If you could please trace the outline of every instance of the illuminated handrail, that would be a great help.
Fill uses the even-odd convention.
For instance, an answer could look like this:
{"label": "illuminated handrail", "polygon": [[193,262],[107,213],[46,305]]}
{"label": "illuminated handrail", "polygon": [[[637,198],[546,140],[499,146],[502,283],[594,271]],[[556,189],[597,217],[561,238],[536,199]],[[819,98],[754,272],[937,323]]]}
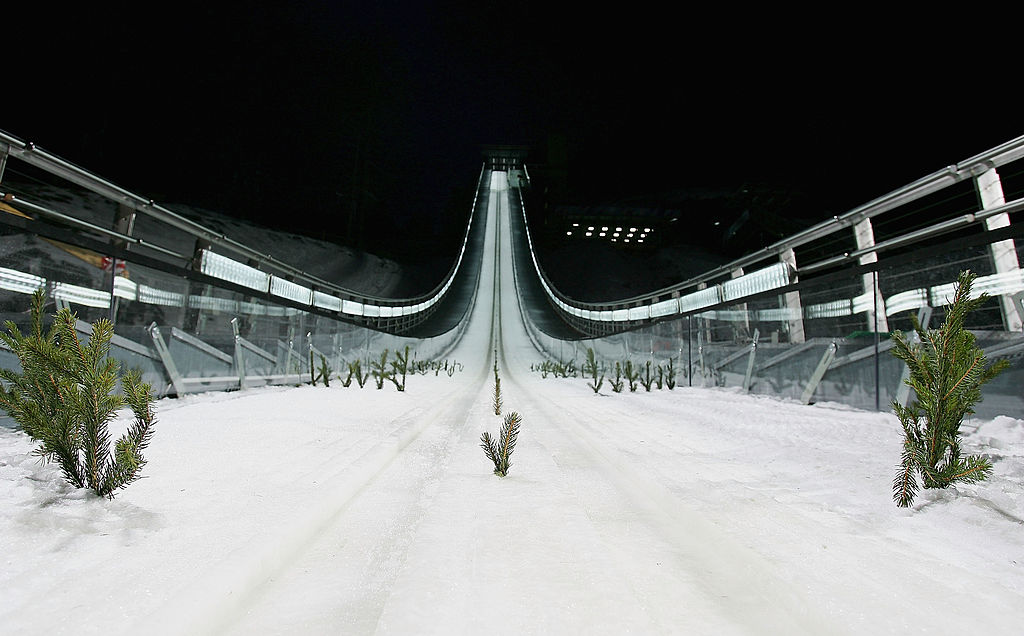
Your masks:
{"label": "illuminated handrail", "polygon": [[[182,216],[150,200],[128,191],[45,150],[0,131],[0,153],[16,158],[169,225],[209,244],[211,248],[198,250],[197,254],[200,271],[207,275],[252,289],[303,306],[343,316],[379,319],[425,317],[446,295],[461,267],[476,214],[477,201],[486,166],[482,167],[469,219],[458,255],[448,273],[435,288],[421,295],[407,298],[387,298],[354,292],[320,278],[254,249]],[[17,203],[29,210],[64,224],[96,232],[125,243],[147,248],[179,260],[193,258],[148,241],[101,227],[19,198]],[[279,272],[269,273],[214,252],[213,247],[226,250]],[[90,297],[94,305],[103,301]]]}
{"label": "illuminated handrail", "polygon": [[[718,282],[722,278],[751,265],[764,262],[768,255],[776,255],[822,238],[966,179],[1024,157],[1024,135],[994,148],[927,176],[870,202],[777,242],[761,250],[671,286],[633,297],[601,303],[589,303],[576,300],[559,291],[551,283],[538,262],[530,235],[525,208],[520,192],[520,201],[527,241],[536,272],[549,299],[562,313],[588,323],[629,325],[674,315],[681,315],[787,286],[796,281],[796,275],[854,262],[864,255],[878,253],[982,222],[989,217],[1024,211],[1024,198],[967,214],[848,253],[795,268],[781,262],[729,280]],[[1013,293],[1020,291],[1015,279],[995,286],[988,293]],[[856,298],[835,303],[861,306]],[[817,308],[831,315],[840,309],[827,309]],[[897,298],[899,306],[906,302],[904,298]]]}

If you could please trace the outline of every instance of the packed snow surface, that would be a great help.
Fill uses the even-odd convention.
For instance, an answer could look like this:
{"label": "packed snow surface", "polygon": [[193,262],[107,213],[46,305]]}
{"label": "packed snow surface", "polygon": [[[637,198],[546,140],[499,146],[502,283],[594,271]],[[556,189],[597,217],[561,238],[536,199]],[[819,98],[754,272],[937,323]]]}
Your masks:
{"label": "packed snow surface", "polygon": [[[529,368],[541,359],[523,329],[512,276],[507,205],[495,195],[487,217],[489,243],[480,287],[465,338],[453,355],[462,371],[409,377],[407,391],[339,386],[267,388],[163,400],[156,405],[159,420],[142,479],[110,501],[64,485],[55,466],[38,464],[26,435],[0,428],[0,543],[0,633],[7,634],[858,634],[1019,633],[1024,622],[1024,504],[1024,421],[1004,417],[966,423],[965,450],[991,456],[995,472],[986,483],[921,493],[912,509],[898,509],[891,500],[891,483],[902,445],[896,417],[826,404],[810,406],[726,390],[683,386],[670,390],[594,394],[582,379],[543,379]],[[506,412],[518,411],[524,420],[508,477],[496,477],[478,445],[480,433],[501,428],[490,401],[496,352]],[[496,174],[493,189],[502,195],[504,174]]]}

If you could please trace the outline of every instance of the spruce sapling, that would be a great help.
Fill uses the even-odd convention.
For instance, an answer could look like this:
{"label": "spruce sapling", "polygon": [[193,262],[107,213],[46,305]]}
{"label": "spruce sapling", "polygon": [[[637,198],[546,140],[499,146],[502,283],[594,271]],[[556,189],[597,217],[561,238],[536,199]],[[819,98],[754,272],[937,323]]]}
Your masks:
{"label": "spruce sapling", "polygon": [[346,388],[350,383],[352,378],[354,378],[358,384],[359,388],[363,388],[369,377],[369,373],[362,370],[361,359],[357,359],[352,362],[348,363],[349,373],[349,377],[345,384]]}
{"label": "spruce sapling", "polygon": [[329,387],[329,381],[332,374],[333,370],[328,363],[325,356],[321,354],[320,358],[319,377],[323,380],[325,387]]}
{"label": "spruce sapling", "polygon": [[511,465],[510,458],[514,450],[521,423],[521,417],[516,411],[506,414],[500,433],[500,439],[496,440],[486,431],[481,436],[481,446],[487,457],[494,463],[494,474],[502,477],[506,476]]}
{"label": "spruce sapling", "polygon": [[674,358],[669,358],[667,365],[665,381],[665,385],[669,390],[673,390],[676,386],[676,382],[674,364]]}
{"label": "spruce sapling", "polygon": [[[391,362],[392,371],[387,378],[396,386],[397,391],[403,392],[405,388],[408,368],[409,352],[409,347],[405,346],[404,353],[396,351],[395,354],[396,359]],[[400,375],[401,381],[397,380]]]}
{"label": "spruce sapling", "polygon": [[660,364],[657,366],[656,373],[655,384],[657,389],[660,390],[663,388],[664,378],[664,372],[662,367]]}
{"label": "spruce sapling", "polygon": [[591,377],[591,381],[588,382],[588,386],[596,393],[600,393],[599,392],[604,380],[604,376],[603,372],[599,374],[599,366],[592,348],[588,348],[587,353],[587,359],[583,367],[583,372]]}
{"label": "spruce sapling", "polygon": [[[67,308],[59,311],[50,330],[43,334],[42,315],[46,295],[39,289],[32,297],[32,333],[26,336],[10,321],[6,322],[7,332],[0,336],[18,357],[22,367],[21,374],[9,369],[0,370],[0,377],[10,385],[0,384],[0,405],[40,446],[33,452],[44,460],[58,462],[66,480],[76,487],[92,489],[97,495],[113,498],[116,492],[138,479],[146,461],[143,454],[153,434],[155,419],[151,406],[153,399],[150,386],[142,381],[138,371],[119,374],[119,362],[108,356],[114,325],[104,318],[94,323],[88,344],[81,344],[76,329],[76,316]],[[127,405],[136,418],[112,448],[108,425],[120,408]],[[119,379],[123,395],[113,393]]]}
{"label": "spruce sapling", "polygon": [[893,498],[899,507],[909,507],[917,494],[919,473],[925,488],[945,488],[956,482],[974,483],[985,480],[993,468],[989,460],[980,456],[961,457],[959,428],[965,416],[974,412],[973,406],[981,399],[980,387],[1009,365],[1005,359],[988,366],[983,350],[975,346],[975,336],[963,327],[965,316],[987,300],[987,293],[971,301],[971,288],[976,275],[968,270],[959,275],[953,301],[940,328],[926,330],[912,317],[919,343],[910,343],[900,331],[893,335],[893,355],[907,364],[911,375],[906,382],[917,395],[907,408],[894,400],[893,408],[903,427],[904,439],[901,463],[893,482]]}
{"label": "spruce sapling", "polygon": [[644,370],[643,374],[640,378],[640,382],[644,387],[646,392],[650,392],[654,381],[654,377],[651,372],[651,362],[647,360]]}
{"label": "spruce sapling", "polygon": [[631,360],[627,360],[624,365],[624,376],[628,382],[629,386],[631,392],[635,392],[638,386],[637,381],[639,376],[639,372],[634,367]]}
{"label": "spruce sapling", "polygon": [[371,370],[378,390],[381,390],[385,381],[389,378],[389,374],[387,362],[388,354],[389,353],[388,349],[384,349],[379,360],[373,360],[371,363]]}
{"label": "spruce sapling", "polygon": [[615,366],[615,378],[610,381],[614,393],[618,393],[622,392],[625,383],[623,379],[622,370],[620,362],[616,361]]}
{"label": "spruce sapling", "polygon": [[501,415],[501,409],[503,405],[503,400],[501,392],[500,376],[499,376],[497,360],[495,357],[494,368],[494,385],[492,399],[492,403],[495,415]]}

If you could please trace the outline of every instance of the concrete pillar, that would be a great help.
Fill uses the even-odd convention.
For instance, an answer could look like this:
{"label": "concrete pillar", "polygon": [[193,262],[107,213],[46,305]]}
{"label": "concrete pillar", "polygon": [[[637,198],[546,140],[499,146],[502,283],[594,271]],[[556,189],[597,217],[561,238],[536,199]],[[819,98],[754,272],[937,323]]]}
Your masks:
{"label": "concrete pillar", "polygon": [[[866,310],[866,326],[868,330],[885,333],[889,331],[884,301],[879,290],[875,289],[874,278],[870,272],[862,276],[864,293],[869,296],[874,293],[876,302]],[[875,245],[873,230],[870,219],[866,218],[854,225],[854,230],[857,248],[861,249]],[[877,255],[873,252],[859,257],[858,261],[861,265],[877,262]],[[877,322],[874,313],[873,305],[877,304],[878,311]]]}
{"label": "concrete pillar", "polygon": [[[790,316],[788,321],[789,343],[801,343],[805,341],[805,335],[802,317],[802,307],[799,292],[795,291],[785,293],[782,300],[783,308],[787,310]],[[794,250],[791,248],[780,254],[780,261],[789,264],[796,272],[796,262]]]}
{"label": "concrete pillar", "polygon": [[[974,178],[982,209],[990,209],[1004,204],[1005,200],[999,176],[995,168],[991,168]],[[996,274],[1004,274],[1018,272],[1020,268],[1014,241],[1007,239],[989,244],[989,250]],[[1004,328],[1010,331],[1018,332],[1022,330],[1022,319],[1011,295],[1000,295],[998,299],[1003,319]],[[986,230],[993,230],[1009,226],[1011,222],[1007,213],[1001,213],[985,219]]]}

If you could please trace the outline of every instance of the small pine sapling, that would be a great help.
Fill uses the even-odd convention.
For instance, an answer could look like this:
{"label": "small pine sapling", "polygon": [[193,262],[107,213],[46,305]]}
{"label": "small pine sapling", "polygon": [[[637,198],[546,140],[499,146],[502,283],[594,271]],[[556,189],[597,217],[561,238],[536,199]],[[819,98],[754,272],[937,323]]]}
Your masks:
{"label": "small pine sapling", "polygon": [[487,456],[494,464],[494,474],[502,477],[506,476],[511,465],[510,458],[515,447],[521,423],[521,417],[516,411],[506,414],[500,433],[499,439],[495,440],[487,431],[481,435],[481,447]]}
{"label": "small pine sapling", "polygon": [[354,377],[360,389],[363,388],[369,377],[369,373],[364,371],[362,367],[361,359],[357,359],[352,362],[348,363],[349,375],[344,385],[348,387]]}
{"label": "small pine sapling", "polygon": [[644,387],[646,392],[650,392],[654,381],[654,376],[651,371],[651,362],[647,361],[644,368],[643,374],[640,378],[640,384]]}
{"label": "small pine sapling", "polygon": [[624,376],[627,381],[631,392],[636,392],[638,385],[637,381],[640,373],[634,367],[631,360],[627,360],[624,365]]}
{"label": "small pine sapling", "polygon": [[968,270],[961,273],[944,322],[938,330],[926,330],[912,317],[919,343],[910,343],[900,331],[893,335],[893,355],[907,364],[910,374],[906,382],[917,396],[906,408],[894,399],[893,408],[903,427],[904,439],[901,463],[893,482],[893,498],[899,507],[909,507],[917,494],[919,473],[925,488],[945,488],[956,482],[974,483],[986,479],[992,469],[990,460],[977,456],[961,457],[959,428],[965,416],[974,413],[973,407],[981,398],[980,388],[1009,365],[1005,359],[988,366],[984,353],[975,343],[975,336],[964,327],[965,316],[987,300],[987,293],[971,301],[971,288],[976,275]]}
{"label": "small pine sapling", "polygon": [[389,373],[387,361],[389,352],[388,349],[384,349],[379,360],[374,359],[371,363],[371,371],[375,381],[377,390],[381,390],[385,381],[389,378],[390,373]]}
{"label": "small pine sapling", "polygon": [[[6,322],[7,332],[0,336],[20,360],[22,373],[7,369],[0,370],[0,376],[8,385],[0,384],[0,405],[26,433],[41,444],[34,452],[45,461],[57,461],[67,482],[79,488],[89,488],[98,495],[113,498],[116,492],[138,479],[146,461],[143,454],[153,435],[155,420],[151,405],[153,401],[150,385],[142,382],[138,371],[119,374],[119,362],[107,356],[114,327],[107,319],[94,322],[88,344],[81,344],[76,329],[77,317],[67,308],[59,311],[50,330],[43,333],[42,318],[45,296],[41,289],[33,294],[31,311],[32,333],[24,336],[13,322]],[[136,419],[112,446],[108,425],[123,406],[129,406]],[[123,395],[113,394],[119,379]]]}
{"label": "small pine sapling", "polygon": [[665,381],[665,385],[669,390],[673,390],[676,385],[676,381],[674,363],[674,358],[669,358],[666,366]]}
{"label": "small pine sapling", "polygon": [[613,392],[618,393],[622,392],[625,382],[623,378],[621,365],[620,362],[616,361],[615,366],[615,378],[610,380]]}
{"label": "small pine sapling", "polygon": [[591,378],[587,385],[596,393],[600,393],[599,392],[604,380],[604,374],[599,369],[594,352],[592,348],[588,348],[587,355],[587,359],[583,367],[583,372]]}
{"label": "small pine sapling", "polygon": [[662,390],[664,381],[664,372],[663,367],[659,364],[656,369],[655,385],[658,390]]}
{"label": "small pine sapling", "polygon": [[404,388],[405,390],[409,360],[409,347],[405,346],[404,353],[396,351],[395,354],[396,359],[391,362],[391,371],[387,378],[396,386],[397,391],[404,392]]}
{"label": "small pine sapling", "polygon": [[498,368],[497,359],[495,359],[494,368],[494,383],[492,399],[492,404],[495,415],[501,416],[501,409],[503,405],[503,398],[501,392],[501,386]]}
{"label": "small pine sapling", "polygon": [[[316,386],[317,380],[322,379],[325,387],[329,387],[330,376],[332,375],[333,371],[323,354],[320,354],[320,364],[315,374],[311,371],[312,382],[313,386]],[[312,350],[311,352],[311,360],[312,358]]]}

